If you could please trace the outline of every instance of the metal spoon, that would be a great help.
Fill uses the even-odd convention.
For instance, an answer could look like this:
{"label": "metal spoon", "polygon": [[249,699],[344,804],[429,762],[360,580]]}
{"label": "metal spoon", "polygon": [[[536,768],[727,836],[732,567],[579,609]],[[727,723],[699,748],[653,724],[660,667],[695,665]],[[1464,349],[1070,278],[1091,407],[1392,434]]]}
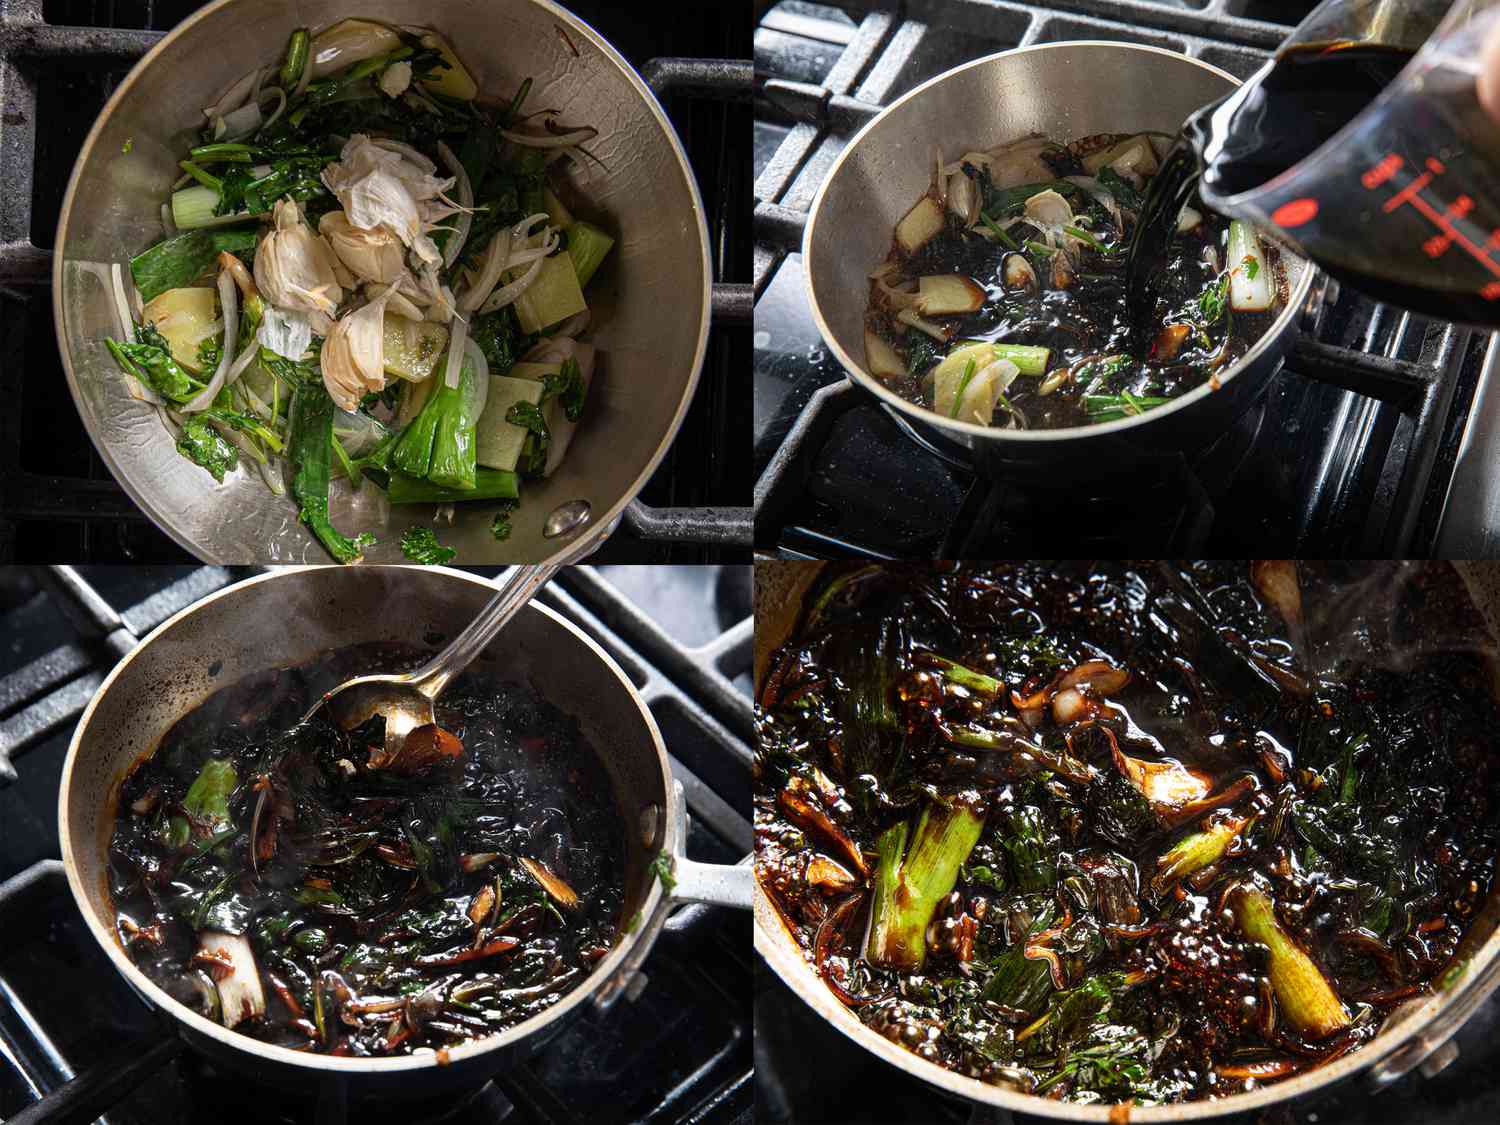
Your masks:
{"label": "metal spoon", "polygon": [[494,596],[468,627],[426,664],[410,673],[365,675],[348,680],[323,695],[301,720],[305,723],[324,707],[330,719],[344,730],[352,730],[377,715],[385,719],[384,748],[388,757],[400,751],[409,733],[418,727],[435,723],[434,702],[451,680],[468,666],[507,623],[557,571],[556,564],[511,567]]}

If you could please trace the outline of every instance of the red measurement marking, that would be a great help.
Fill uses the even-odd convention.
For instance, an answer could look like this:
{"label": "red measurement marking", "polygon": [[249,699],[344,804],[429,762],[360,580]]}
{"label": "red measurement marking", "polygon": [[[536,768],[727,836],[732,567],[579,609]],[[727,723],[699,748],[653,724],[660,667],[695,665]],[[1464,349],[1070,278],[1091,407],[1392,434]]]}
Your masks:
{"label": "red measurement marking", "polygon": [[1446,166],[1435,158],[1429,157],[1425,162],[1427,168],[1436,175],[1440,175],[1446,172]]}
{"label": "red measurement marking", "polygon": [[1315,218],[1319,210],[1318,200],[1311,198],[1302,198],[1285,203],[1277,208],[1271,215],[1272,222],[1286,230],[1305,224]]}
{"label": "red measurement marking", "polygon": [[1431,237],[1423,243],[1423,251],[1431,258],[1437,259],[1452,246],[1452,239],[1445,235],[1440,234]]}
{"label": "red measurement marking", "polygon": [[1434,176],[1430,171],[1415,178],[1403,189],[1386,202],[1383,209],[1387,213],[1392,213],[1405,203],[1416,201],[1419,193],[1427,187]]}
{"label": "red measurement marking", "polygon": [[1467,195],[1460,195],[1453,200],[1447,209],[1447,213],[1450,218],[1461,218],[1468,215],[1474,209],[1474,200]]}
{"label": "red measurement marking", "polygon": [[1500,248],[1500,228],[1496,228],[1491,234],[1485,245],[1486,250],[1490,250]]}
{"label": "red measurement marking", "polygon": [[1490,301],[1494,301],[1500,298],[1500,281],[1492,281],[1480,289],[1479,294],[1482,298]]}
{"label": "red measurement marking", "polygon": [[1372,190],[1379,187],[1390,180],[1404,165],[1404,160],[1399,154],[1389,153],[1362,175],[1362,182],[1365,188]]}
{"label": "red measurement marking", "polygon": [[1465,250],[1493,274],[1500,278],[1500,266],[1490,259],[1485,249],[1477,245],[1454,226],[1445,215],[1437,211],[1419,195],[1413,193],[1408,197],[1411,204],[1452,240],[1463,246]]}

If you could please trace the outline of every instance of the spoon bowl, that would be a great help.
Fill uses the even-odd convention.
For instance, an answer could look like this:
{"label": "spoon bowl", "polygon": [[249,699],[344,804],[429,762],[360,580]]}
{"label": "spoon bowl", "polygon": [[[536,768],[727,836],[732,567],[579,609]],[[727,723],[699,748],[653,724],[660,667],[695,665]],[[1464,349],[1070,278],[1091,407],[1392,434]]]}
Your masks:
{"label": "spoon bowl", "polygon": [[508,622],[557,571],[555,563],[511,567],[494,596],[469,626],[425,665],[409,673],[367,675],[353,678],[325,693],[300,720],[306,724],[322,709],[333,723],[348,732],[378,716],[384,719],[384,755],[388,762],[398,758],[414,730],[431,726],[436,740],[443,736],[436,726],[434,703],[447,684],[470,664]]}

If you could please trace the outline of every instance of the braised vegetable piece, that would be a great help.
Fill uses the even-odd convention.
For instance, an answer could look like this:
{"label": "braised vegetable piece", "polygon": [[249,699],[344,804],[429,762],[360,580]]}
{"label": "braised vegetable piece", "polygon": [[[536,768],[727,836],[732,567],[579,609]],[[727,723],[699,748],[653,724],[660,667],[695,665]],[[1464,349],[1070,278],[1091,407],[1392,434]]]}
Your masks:
{"label": "braised vegetable piece", "polygon": [[[1444,564],[1404,566],[1262,562],[831,566],[809,592],[800,626],[771,660],[760,689],[755,787],[758,877],[822,981],[865,1025],[928,1061],[992,1084],[1078,1102],[1161,1103],[1222,1096],[1306,1071],[1366,1044],[1401,1004],[1460,977],[1496,898],[1500,829],[1500,712],[1483,652],[1488,639],[1457,575]],[[997,203],[1002,217],[1044,190],[1069,203],[1071,188],[1035,178],[1041,149],[1014,157],[1030,173],[1031,196]]]}
{"label": "braised vegetable piece", "polygon": [[321,722],[295,727],[312,700],[335,683],[366,671],[416,667],[428,655],[413,649],[363,645],[308,667],[254,676],[217,694],[180,721],[125,780],[109,850],[109,885],[121,943],[136,963],[170,995],[224,1026],[276,1045],[343,1055],[375,1056],[449,1047],[514,1026],[556,1002],[610,950],[622,928],[624,827],[612,804],[610,782],[573,722],[522,685],[462,678],[445,693],[437,708],[438,724],[414,729],[396,755],[386,755],[378,719],[348,735]]}
{"label": "braised vegetable piece", "polygon": [[866,957],[872,964],[912,972],[920,970],[925,959],[927,930],[938,902],[950,892],[983,827],[983,815],[964,803],[943,801],[928,803],[919,815],[908,846],[908,831],[905,821],[892,826],[877,841],[879,864],[874,876],[874,892]]}
{"label": "braised vegetable piece", "polygon": [[897,224],[888,256],[873,272],[865,333],[865,369],[904,397],[950,419],[1003,429],[1047,429],[1131,419],[1165,404],[1227,371],[1268,328],[1282,301],[1282,270],[1277,254],[1241,223],[1231,223],[1195,202],[1184,208],[1162,256],[1161,283],[1145,329],[1138,332],[1126,307],[1125,264],[1147,187],[1169,140],[1139,134],[1094,136],[1063,145],[1037,136],[936,162],[931,188]]}

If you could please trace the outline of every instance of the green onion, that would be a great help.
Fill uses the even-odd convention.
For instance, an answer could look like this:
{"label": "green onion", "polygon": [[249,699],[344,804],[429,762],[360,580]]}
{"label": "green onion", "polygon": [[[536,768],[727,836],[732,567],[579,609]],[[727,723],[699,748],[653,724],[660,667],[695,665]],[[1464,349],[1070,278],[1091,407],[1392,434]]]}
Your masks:
{"label": "green onion", "polygon": [[1026,248],[1034,252],[1050,257],[1056,253],[1056,249],[1045,244],[1037,242],[1033,240],[1027,240],[1025,244]]}
{"label": "green onion", "polygon": [[1112,420],[1128,416],[1137,416],[1151,409],[1168,403],[1172,399],[1164,397],[1131,395],[1128,391],[1117,395],[1084,395],[1084,406],[1090,420],[1096,422]]}
{"label": "green onion", "polygon": [[202,163],[215,162],[250,163],[257,151],[247,144],[223,142],[199,146],[189,150],[193,161]]}
{"label": "green onion", "polygon": [[988,213],[981,211],[980,216],[982,220],[1001,243],[1011,250],[1020,250],[1019,244],[1006,233]]}
{"label": "green onion", "polygon": [[976,361],[972,358],[968,360],[955,393],[954,401],[949,417],[957,419],[960,406],[964,392],[972,379],[976,369]]}
{"label": "green onion", "polygon": [[1102,254],[1109,254],[1111,250],[1089,233],[1078,227],[1070,225],[1064,225],[1063,230],[1070,235],[1082,241],[1096,251]]}
{"label": "green onion", "polygon": [[1339,996],[1310,957],[1280,925],[1269,896],[1254,887],[1240,887],[1230,894],[1230,905],[1242,932],[1248,940],[1265,946],[1269,951],[1269,977],[1282,1013],[1297,1030],[1313,1038],[1325,1038],[1348,1026],[1350,1017]]}
{"label": "green onion", "polygon": [[221,224],[225,217],[214,214],[220,197],[217,190],[196,183],[173,193],[171,199],[172,219],[179,230],[191,230]]}
{"label": "green onion", "polygon": [[200,183],[218,193],[222,191],[222,181],[218,178],[205,171],[189,160],[179,161],[179,166],[192,177]]}
{"label": "green onion", "polygon": [[998,343],[992,345],[996,358],[1007,360],[1015,365],[1021,375],[1040,376],[1046,372],[1051,357],[1051,348],[1040,346]]}
{"label": "green onion", "polygon": [[926,932],[940,901],[954,888],[960,869],[976,845],[986,819],[982,814],[964,804],[932,800],[924,806],[911,835],[911,847],[907,848],[908,826],[903,820],[877,838],[878,860],[866,957],[874,964],[910,972],[920,971],[926,955]]}
{"label": "green onion", "polygon": [[297,28],[289,38],[285,60],[279,75],[280,83],[284,91],[290,94],[298,84],[306,67],[310,44],[310,34],[306,28]]}

